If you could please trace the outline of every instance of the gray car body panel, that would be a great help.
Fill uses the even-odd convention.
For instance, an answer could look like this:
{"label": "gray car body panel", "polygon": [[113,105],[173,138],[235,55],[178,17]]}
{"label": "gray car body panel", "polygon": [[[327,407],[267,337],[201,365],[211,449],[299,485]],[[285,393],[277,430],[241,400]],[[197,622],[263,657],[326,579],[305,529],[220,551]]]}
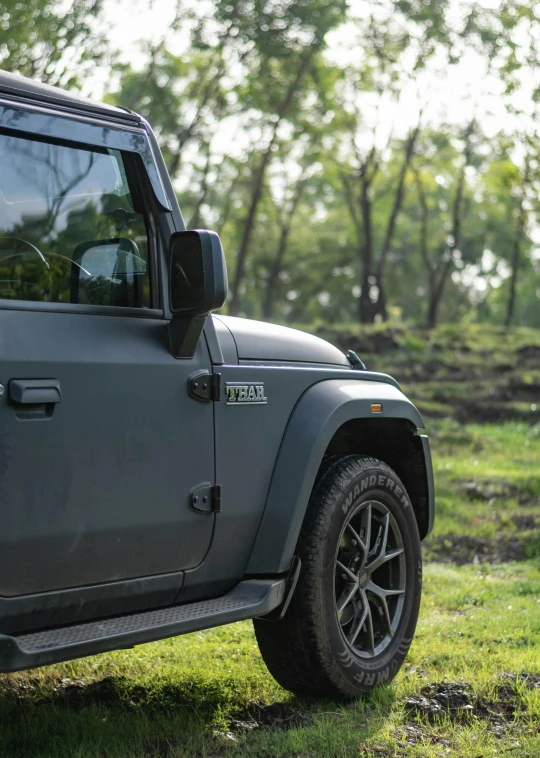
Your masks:
{"label": "gray car body panel", "polygon": [[2,308],[0,312],[0,378],[8,388],[10,380],[52,378],[60,383],[62,398],[47,419],[22,418],[6,392],[0,404],[0,446],[2,465],[2,483],[0,495],[0,595],[9,597],[176,572],[199,565],[210,548],[214,515],[202,517],[190,508],[189,491],[197,483],[214,480],[213,410],[210,404],[196,404],[184,390],[192,371],[212,368],[203,339],[192,361],[177,362],[166,348],[166,322],[152,319],[28,311],[13,311]]}
{"label": "gray car body panel", "polygon": [[[223,513],[217,516],[212,547],[205,561],[197,568],[186,572],[181,598],[191,600],[199,596],[218,575],[225,592],[239,576],[284,572],[288,570],[299,528],[325,447],[339,426],[352,418],[375,417],[369,408],[370,401],[383,402],[385,408],[379,418],[404,418],[416,428],[424,426],[420,414],[401,392],[393,378],[383,374],[315,364],[273,364],[268,362],[255,363],[239,362],[215,367],[221,375],[222,390],[231,382],[263,382],[267,403],[263,405],[228,405],[225,397],[215,404],[216,481],[222,486]],[[261,352],[265,339],[261,336]],[[310,435],[303,437],[308,428]],[[281,499],[284,489],[288,493]]]}
{"label": "gray car body panel", "polygon": [[[290,566],[299,532],[315,479],[326,450],[333,436],[343,424],[352,419],[375,418],[371,408],[371,402],[382,403],[384,411],[376,414],[376,418],[395,418],[409,420],[416,428],[424,426],[421,417],[414,405],[394,385],[362,378],[350,377],[321,381],[308,389],[298,402],[290,419],[280,448],[268,493],[264,514],[247,568],[248,574],[286,571]],[[273,535],[283,533],[287,534],[284,540],[276,540]]]}
{"label": "gray car body panel", "polygon": [[235,341],[239,359],[246,361],[269,361],[341,365],[350,369],[350,365],[346,358],[340,350],[326,341],[315,336],[298,330],[274,324],[247,319],[221,316],[215,317],[229,328]]}

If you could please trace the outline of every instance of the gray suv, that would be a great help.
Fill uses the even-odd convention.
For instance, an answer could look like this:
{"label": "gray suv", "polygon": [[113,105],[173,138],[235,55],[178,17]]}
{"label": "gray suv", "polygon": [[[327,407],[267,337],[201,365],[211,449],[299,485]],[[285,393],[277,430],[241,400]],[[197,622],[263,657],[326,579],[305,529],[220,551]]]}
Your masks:
{"label": "gray suv", "polygon": [[428,442],[419,413],[390,376],[368,371],[359,358],[308,334],[275,325],[211,314],[224,304],[227,293],[226,267],[219,237],[211,231],[187,231],[152,129],[139,115],[0,72],[0,672],[30,668],[252,618],[261,653],[274,678],[297,694],[353,698],[394,677],[402,664],[414,635],[421,595],[421,540],[431,531],[434,509],[433,480]]}

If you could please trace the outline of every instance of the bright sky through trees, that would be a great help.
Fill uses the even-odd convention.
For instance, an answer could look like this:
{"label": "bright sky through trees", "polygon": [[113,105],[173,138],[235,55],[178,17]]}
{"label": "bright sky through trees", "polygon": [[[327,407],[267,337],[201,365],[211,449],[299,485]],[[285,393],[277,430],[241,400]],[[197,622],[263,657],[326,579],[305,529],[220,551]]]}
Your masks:
{"label": "bright sky through trees", "polygon": [[228,258],[232,313],[291,321],[368,321],[399,317],[427,323],[463,319],[540,325],[540,6],[533,0],[228,0],[74,0],[68,12],[62,0],[4,0],[7,9],[0,34],[0,65],[128,107],[148,117],[156,132],[188,225],[210,226],[221,233]]}

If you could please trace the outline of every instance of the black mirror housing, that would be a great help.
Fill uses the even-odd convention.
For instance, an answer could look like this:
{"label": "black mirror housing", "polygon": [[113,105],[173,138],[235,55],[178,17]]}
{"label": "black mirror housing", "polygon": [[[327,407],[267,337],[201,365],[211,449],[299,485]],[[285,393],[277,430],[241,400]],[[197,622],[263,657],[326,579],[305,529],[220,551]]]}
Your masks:
{"label": "black mirror housing", "polygon": [[170,308],[174,316],[191,314],[196,315],[207,314],[222,307],[226,299],[228,286],[225,258],[221,242],[217,232],[203,230],[191,230],[174,233],[170,241]]}
{"label": "black mirror housing", "polygon": [[169,306],[173,317],[169,326],[169,338],[171,351],[176,358],[190,357],[193,355],[203,327],[209,313],[222,307],[226,299],[228,288],[226,264],[222,245],[218,233],[199,229],[173,233],[170,240],[169,288]]}

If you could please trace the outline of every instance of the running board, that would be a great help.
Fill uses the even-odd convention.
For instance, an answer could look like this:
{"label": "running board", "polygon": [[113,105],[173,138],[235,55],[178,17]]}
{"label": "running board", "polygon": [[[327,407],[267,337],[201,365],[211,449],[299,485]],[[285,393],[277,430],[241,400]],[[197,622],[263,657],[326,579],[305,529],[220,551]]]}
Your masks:
{"label": "running board", "polygon": [[269,579],[265,580],[248,580],[241,582],[225,596],[218,598],[128,615],[15,636],[0,635],[0,672],[9,672],[42,666],[63,661],[136,645],[264,615],[278,607],[284,599],[286,579]]}

